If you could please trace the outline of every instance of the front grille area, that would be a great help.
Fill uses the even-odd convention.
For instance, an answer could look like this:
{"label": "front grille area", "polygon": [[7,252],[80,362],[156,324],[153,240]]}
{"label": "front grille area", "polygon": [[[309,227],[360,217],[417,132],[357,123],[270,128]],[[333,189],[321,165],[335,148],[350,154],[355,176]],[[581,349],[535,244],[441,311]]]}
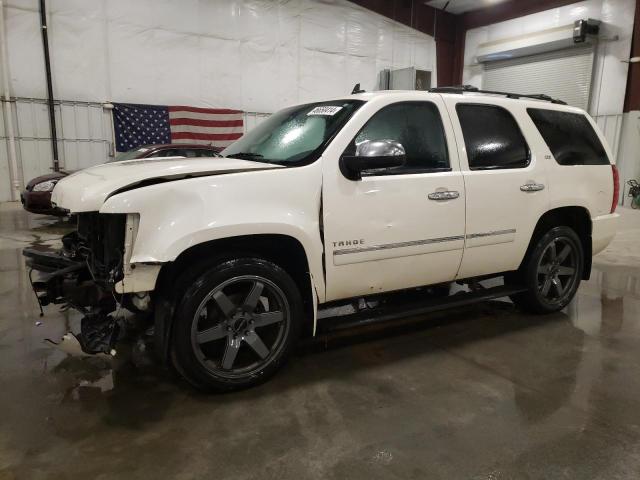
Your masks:
{"label": "front grille area", "polygon": [[112,284],[122,279],[126,214],[102,214],[95,212],[78,214],[78,226],[76,235],[66,239],[65,248],[74,256],[84,259],[87,263],[95,280],[104,284]]}

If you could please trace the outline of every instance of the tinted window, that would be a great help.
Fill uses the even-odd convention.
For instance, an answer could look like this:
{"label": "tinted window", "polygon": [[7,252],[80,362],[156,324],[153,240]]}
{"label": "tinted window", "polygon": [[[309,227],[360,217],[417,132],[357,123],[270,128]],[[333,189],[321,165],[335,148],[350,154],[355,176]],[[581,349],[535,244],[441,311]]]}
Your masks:
{"label": "tinted window", "polygon": [[149,155],[145,158],[159,158],[175,156],[181,155],[174,149],[168,149],[166,150],[159,150],[150,155]]}
{"label": "tinted window", "polygon": [[558,163],[562,165],[601,165],[610,163],[605,150],[596,133],[590,123],[584,115],[575,113],[551,110],[529,108],[527,111]]}
{"label": "tinted window", "polygon": [[461,125],[468,157],[470,170],[489,169],[521,168],[527,166],[529,162],[529,150],[525,140],[514,118],[506,109],[491,105],[469,104],[458,104],[456,108]]}
{"label": "tinted window", "polygon": [[195,157],[196,155],[195,151],[191,149],[180,149],[175,151],[177,155],[189,158]]}
{"label": "tinted window", "polygon": [[[386,170],[384,174],[416,173],[449,169],[448,153],[444,130],[438,108],[431,102],[404,102],[387,106],[378,111],[363,127],[345,153],[349,155],[355,154],[356,145],[366,140],[394,140],[402,144],[406,153],[406,164],[402,167]],[[368,174],[379,175],[383,172],[375,171]],[[367,176],[367,171],[362,173]]]}
{"label": "tinted window", "polygon": [[201,149],[197,149],[196,151],[195,149],[195,155],[198,157],[214,157],[218,155],[212,150]]}

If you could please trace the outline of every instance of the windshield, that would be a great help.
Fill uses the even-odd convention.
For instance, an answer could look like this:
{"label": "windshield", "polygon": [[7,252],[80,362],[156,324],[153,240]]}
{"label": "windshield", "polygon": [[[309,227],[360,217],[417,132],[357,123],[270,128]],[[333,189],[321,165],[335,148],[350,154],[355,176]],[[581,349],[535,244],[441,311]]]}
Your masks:
{"label": "windshield", "polygon": [[223,156],[277,164],[290,165],[304,163],[315,159],[314,154],[322,149],[326,144],[364,102],[355,100],[341,100],[337,101],[316,103],[292,107],[278,111],[245,135],[221,152]]}

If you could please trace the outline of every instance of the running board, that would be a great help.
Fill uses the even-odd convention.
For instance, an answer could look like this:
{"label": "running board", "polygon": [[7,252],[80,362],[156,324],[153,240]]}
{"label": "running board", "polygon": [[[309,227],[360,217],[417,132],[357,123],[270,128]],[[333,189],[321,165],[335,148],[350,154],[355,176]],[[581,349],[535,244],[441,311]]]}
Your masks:
{"label": "running board", "polygon": [[317,334],[326,333],[338,331],[410,317],[421,315],[452,308],[461,307],[484,301],[508,296],[526,291],[525,287],[507,286],[498,286],[471,292],[457,293],[444,298],[431,298],[423,301],[410,303],[403,305],[386,305],[374,308],[361,310],[355,313],[341,316],[329,317],[318,322]]}

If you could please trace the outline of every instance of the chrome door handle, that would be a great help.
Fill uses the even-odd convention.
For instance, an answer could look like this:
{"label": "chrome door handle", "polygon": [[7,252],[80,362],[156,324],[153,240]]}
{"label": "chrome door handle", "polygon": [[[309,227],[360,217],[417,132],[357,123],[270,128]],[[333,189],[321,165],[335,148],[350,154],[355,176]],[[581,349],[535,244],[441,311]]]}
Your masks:
{"label": "chrome door handle", "polygon": [[441,201],[445,200],[449,200],[458,198],[460,194],[459,193],[458,191],[437,191],[439,192],[435,192],[428,194],[428,198],[431,200]]}
{"label": "chrome door handle", "polygon": [[543,190],[545,188],[544,184],[530,183],[525,184],[520,186],[520,190],[524,192],[534,192]]}

